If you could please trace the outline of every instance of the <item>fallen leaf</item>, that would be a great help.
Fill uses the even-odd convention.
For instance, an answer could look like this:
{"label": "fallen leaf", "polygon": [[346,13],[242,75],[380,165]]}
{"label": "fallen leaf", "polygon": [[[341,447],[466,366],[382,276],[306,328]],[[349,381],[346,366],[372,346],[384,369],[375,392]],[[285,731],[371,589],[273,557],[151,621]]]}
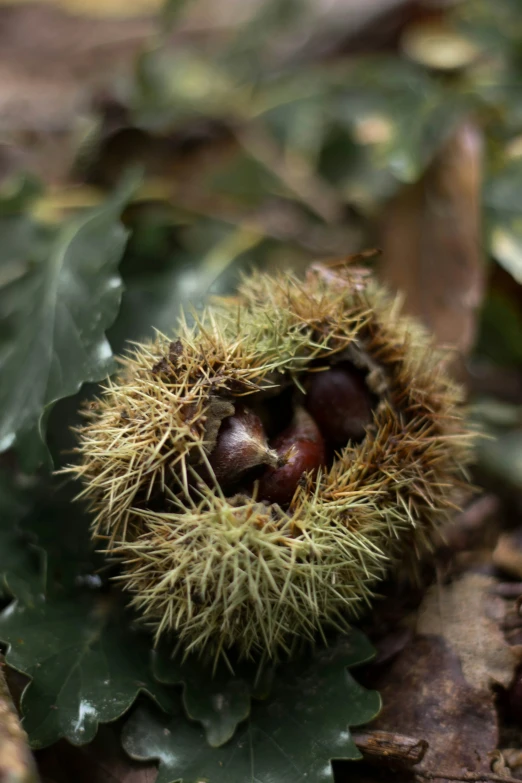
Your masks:
{"label": "fallen leaf", "polygon": [[442,781],[490,772],[491,754],[497,747],[499,736],[493,685],[509,686],[519,659],[519,649],[510,647],[503,636],[502,627],[506,613],[506,603],[494,590],[497,580],[484,574],[469,572],[452,584],[434,587],[429,590],[419,610],[415,637],[373,683],[379,688],[383,699],[383,712],[372,725],[372,730],[394,731],[426,741],[429,746],[423,759],[412,771],[413,780],[423,781],[432,774]]}
{"label": "fallen leaf", "polygon": [[518,660],[516,653],[507,645],[500,626],[505,614],[504,600],[491,592],[497,581],[492,577],[478,573],[469,572],[452,584],[442,587],[435,586],[429,590],[420,609],[417,624],[417,633],[422,636],[435,635],[444,639],[459,658],[464,679],[475,691],[487,693],[491,685],[497,684],[507,688],[512,680]]}
{"label": "fallen leaf", "polygon": [[494,771],[502,774],[514,776],[522,779],[522,750],[519,748],[504,748],[499,750],[497,760],[498,767],[496,769],[494,763],[493,767]]}
{"label": "fallen leaf", "polygon": [[380,717],[374,725],[375,729],[400,731],[405,734],[411,734],[428,742],[429,747],[423,760],[418,766],[419,771],[440,770],[449,775],[461,775],[466,772],[485,772],[489,770],[488,754],[496,748],[498,737],[497,717],[492,699],[485,699],[483,694],[475,692],[464,678],[459,658],[444,640],[436,636],[418,636],[394,662],[380,688],[384,706]]}

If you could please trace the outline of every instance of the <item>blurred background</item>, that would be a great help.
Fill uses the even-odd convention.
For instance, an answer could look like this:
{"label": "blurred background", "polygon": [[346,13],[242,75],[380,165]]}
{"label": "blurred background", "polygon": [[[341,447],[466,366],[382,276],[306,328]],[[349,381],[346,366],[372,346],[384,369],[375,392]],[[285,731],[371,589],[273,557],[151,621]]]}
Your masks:
{"label": "blurred background", "polygon": [[[131,170],[140,178],[122,218],[131,233],[120,268],[125,288],[119,313],[108,333],[113,350],[120,353],[126,342],[173,329],[182,303],[199,303],[210,294],[232,292],[242,271],[253,266],[302,272],[313,259],[343,256],[374,248],[380,249],[369,262],[443,344],[453,347],[455,373],[468,386],[472,417],[494,438],[480,442],[476,478],[515,511],[493,556],[512,577],[522,581],[522,536],[519,524],[522,494],[522,9],[521,0],[166,0],[53,0],[0,2],[0,292],[25,275],[27,262],[43,257],[49,241],[69,218],[103,202]],[[0,296],[0,315],[9,317],[17,303]],[[83,753],[67,745],[63,753]]]}
{"label": "blurred background", "polygon": [[517,364],[522,356],[522,321],[519,307],[522,264],[522,12],[518,0],[230,0],[206,0],[48,0],[40,3],[0,1],[0,175],[8,202],[18,187],[18,203],[39,225],[54,226],[74,212],[97,204],[132,165],[140,167],[143,180],[124,216],[132,234],[121,269],[126,287],[122,309],[110,337],[116,351],[125,339],[143,337],[155,326],[164,330],[174,323],[180,300],[232,289],[242,267],[253,265],[302,270],[311,259],[344,255],[374,247],[381,248],[380,275],[406,296],[409,309],[419,315],[444,343],[454,344],[461,356],[474,355],[465,368],[474,391],[519,402],[522,386]]}

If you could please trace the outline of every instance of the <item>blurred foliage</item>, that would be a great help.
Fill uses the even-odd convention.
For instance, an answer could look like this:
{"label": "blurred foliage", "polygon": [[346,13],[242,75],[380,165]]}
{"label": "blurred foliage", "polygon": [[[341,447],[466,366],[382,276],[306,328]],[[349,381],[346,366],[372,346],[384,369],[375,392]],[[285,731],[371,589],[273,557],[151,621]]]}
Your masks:
{"label": "blurred foliage", "polygon": [[[484,248],[491,282],[480,314],[479,335],[468,369],[487,368],[489,388],[471,388],[479,400],[473,416],[495,439],[483,443],[479,454],[481,470],[522,488],[520,401],[506,408],[507,380],[518,374],[522,359],[522,46],[520,0],[468,0],[442,10],[413,3],[411,16],[398,17],[397,32],[385,41],[368,7],[352,30],[343,18],[327,25],[322,4],[304,0],[268,0],[219,29],[190,27],[191,3],[169,0],[158,17],[157,33],[138,58],[132,76],[115,78],[110,90],[96,97],[68,184],[49,189],[29,176],[5,188],[0,200],[0,364],[0,449],[2,456],[0,551],[1,639],[8,648],[7,662],[31,678],[21,703],[32,744],[42,746],[64,737],[79,745],[93,739],[98,723],[117,719],[143,691],[165,710],[164,716],[145,701],[134,710],[125,731],[125,745],[132,755],[160,760],[160,781],[239,780],[256,765],[258,780],[333,780],[330,759],[357,757],[348,727],[370,719],[379,710],[378,696],[357,686],[345,667],[366,660],[371,652],[361,634],[352,636],[353,648],[331,661],[309,658],[293,673],[271,672],[261,684],[252,670],[219,671],[214,679],[201,663],[174,659],[138,630],[109,579],[115,568],[92,551],[88,516],[72,498],[74,488],[50,474],[46,445],[57,468],[69,461],[80,404],[113,368],[113,356],[135,340],[173,329],[181,307],[199,306],[209,294],[231,292],[247,267],[303,269],[316,257],[344,255],[381,242],[383,225],[394,201],[408,191],[436,210],[425,184],[446,143],[465,120],[486,139],[481,161],[483,237],[475,235],[478,256]],[[311,716],[294,728],[296,704]],[[142,180],[131,172],[137,163],[143,172]]]}
{"label": "blurred foliage", "polygon": [[[326,56],[317,56],[314,31],[324,24],[320,3],[271,1],[254,7],[245,21],[223,34],[184,35],[171,44],[172,21],[168,21],[138,60],[134,78],[121,83],[97,120],[78,158],[79,171],[86,180],[102,187],[113,186],[125,165],[137,159],[145,165],[147,183],[159,197],[134,211],[135,242],[143,231],[158,241],[170,231],[170,250],[153,250],[155,270],[142,258],[143,278],[134,281],[139,292],[147,288],[151,311],[164,312],[170,324],[179,306],[178,290],[197,300],[212,290],[232,290],[242,263],[302,268],[314,257],[342,255],[380,241],[379,224],[389,202],[407,184],[419,182],[440,150],[463,121],[471,122],[485,134],[486,144],[482,162],[485,242],[490,255],[520,282],[522,266],[520,193],[522,189],[522,93],[518,87],[520,68],[520,16],[517,3],[506,0],[494,5],[476,0],[458,3],[449,11],[418,12],[405,27],[394,50],[372,45],[373,27],[367,29],[368,50],[352,56],[355,40],[348,29],[342,45]],[[256,245],[234,253],[236,233],[257,235]],[[230,231],[229,252],[213,269],[207,264]],[[175,20],[186,18],[190,4],[170,3]],[[119,335],[140,333],[139,324],[120,325]],[[165,258],[165,267],[158,269],[158,257]]]}
{"label": "blurred foliage", "polygon": [[[115,18],[122,17],[127,18],[134,15],[138,16],[153,12],[160,11],[162,6],[162,0],[46,0],[53,5],[71,13],[96,17],[104,17]],[[15,6],[25,3],[27,0],[0,0],[0,6],[5,5]]]}

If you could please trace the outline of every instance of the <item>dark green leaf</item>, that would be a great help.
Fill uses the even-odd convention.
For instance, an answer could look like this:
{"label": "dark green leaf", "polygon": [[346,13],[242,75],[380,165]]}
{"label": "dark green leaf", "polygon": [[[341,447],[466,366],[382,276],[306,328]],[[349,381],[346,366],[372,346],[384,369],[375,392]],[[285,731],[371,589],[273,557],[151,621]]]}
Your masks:
{"label": "dark green leaf", "polygon": [[418,66],[393,58],[376,57],[363,60],[359,66],[348,71],[346,85],[336,92],[335,116],[352,131],[356,140],[370,153],[372,166],[376,171],[387,170],[401,182],[411,183],[418,180],[436,152],[469,109],[469,97],[447,89]]}
{"label": "dark green leaf", "polygon": [[508,432],[488,431],[488,439],[482,439],[477,446],[477,458],[480,469],[489,477],[493,478],[497,487],[499,483],[504,486],[508,486],[517,491],[522,490],[522,429],[518,429]]}
{"label": "dark green leaf", "polygon": [[489,427],[500,432],[520,427],[522,424],[522,406],[506,402],[495,397],[481,397],[470,406],[470,416],[472,421],[476,422],[481,427]]}
{"label": "dark green leaf", "polygon": [[349,727],[370,721],[379,712],[380,700],[378,695],[359,686],[345,668],[367,660],[373,651],[362,633],[354,631],[352,635],[334,647],[320,652],[311,657],[282,666],[277,674],[271,697],[254,705],[251,716],[229,743],[217,749],[208,747],[204,730],[190,722],[181,714],[166,719],[147,706],[139,707],[125,726],[123,740],[125,749],[134,758],[160,760],[158,783],[195,783],[203,779],[213,783],[288,783],[333,781],[330,761],[337,758],[352,759],[361,757],[350,735]]}
{"label": "dark green leaf", "polygon": [[484,356],[495,364],[506,366],[519,366],[522,361],[522,317],[518,305],[500,292],[492,292],[487,298],[482,310],[479,334],[476,351],[479,355]]}
{"label": "dark green leaf", "polygon": [[96,734],[98,723],[113,721],[127,710],[141,691],[148,693],[165,709],[172,709],[179,699],[152,677],[150,669],[150,647],[148,638],[133,631],[128,616],[123,615],[111,601],[98,595],[94,591],[90,594],[77,593],[40,601],[28,607],[16,600],[0,616],[0,639],[10,646],[5,659],[9,665],[32,678],[22,697],[24,725],[33,747],[45,747],[64,737],[76,745],[90,742]]}
{"label": "dark green leaf", "polygon": [[140,691],[146,691],[165,709],[173,705],[171,691],[153,678],[150,663],[150,638],[132,631],[131,617],[124,614],[119,604],[99,590],[79,590],[75,585],[100,586],[100,576],[93,572],[93,556],[86,518],[81,513],[80,507],[71,503],[72,488],[68,485],[46,487],[15,475],[2,477],[0,487],[0,584],[8,594],[17,598],[0,614],[0,639],[9,646],[6,662],[33,679],[23,694],[22,705],[25,726],[34,747],[44,747],[64,737],[77,744],[88,742],[94,737],[98,723],[115,720],[130,706]]}
{"label": "dark green leaf", "polygon": [[459,23],[459,28],[480,44],[491,55],[506,55],[513,46],[519,46],[522,34],[522,21],[520,15],[520,6],[518,0],[504,0],[493,5],[485,0],[474,0],[474,2],[465,4],[456,8],[455,21]]}
{"label": "dark green leaf", "polygon": [[1,474],[0,479],[0,594],[17,597],[23,603],[30,604],[43,594],[44,588],[45,558],[44,552],[33,544],[20,530],[18,524],[27,515],[29,491],[34,487],[26,480],[24,485],[18,485],[15,477]]}
{"label": "dark green leaf", "polygon": [[287,189],[280,181],[277,176],[277,172],[271,172],[258,161],[254,159],[246,152],[239,150],[231,159],[227,158],[206,177],[203,184],[213,191],[217,192],[237,201],[243,208],[259,206],[269,194],[287,193]]}
{"label": "dark green leaf", "polygon": [[28,605],[35,601],[37,597],[42,595],[44,590],[44,578],[43,574],[44,554],[40,549],[31,545],[19,530],[2,527],[0,529],[0,594],[5,593],[11,596],[16,596],[23,604]]}
{"label": "dark green leaf", "polygon": [[[124,276],[125,290],[119,315],[109,333],[112,344],[123,350],[125,341],[152,337],[155,329],[170,335],[175,329],[183,306],[187,312],[192,307],[199,308],[209,294],[231,293],[238,276],[237,268],[249,264],[261,237],[253,232],[233,227],[220,221],[202,219],[194,226],[183,230],[183,243],[185,248],[169,255],[165,260],[164,268],[154,270],[151,258],[146,254],[141,255],[141,266],[147,269],[147,274],[133,272]],[[134,241],[129,248],[135,253],[136,246]]]}
{"label": "dark green leaf", "polygon": [[[2,352],[2,384],[0,388],[0,450],[5,450],[16,444],[22,448],[25,464],[32,465],[41,457],[46,415],[54,402],[77,391],[84,381],[100,380],[112,367],[112,352],[104,332],[117,315],[121,294],[121,283],[117,269],[126,241],[126,232],[119,220],[119,216],[135,185],[128,183],[104,205],[64,225],[59,231],[46,258],[22,258],[33,262],[23,275],[0,290],[0,311],[11,310],[11,335]],[[16,310],[12,311],[12,302],[16,302]]]}
{"label": "dark green leaf", "polygon": [[97,572],[103,565],[103,557],[95,552],[90,533],[90,519],[81,504],[72,502],[80,487],[70,482],[62,480],[48,480],[47,484],[39,489],[36,503],[31,511],[20,524],[21,530],[31,536],[46,553],[46,572],[47,591],[49,595],[54,595],[58,586],[60,590],[73,588],[83,582],[100,584],[101,580]]}
{"label": "dark green leaf", "polygon": [[155,677],[161,682],[171,684],[183,684],[183,704],[188,717],[199,722],[204,728],[207,742],[213,747],[219,747],[232,738],[239,723],[246,719],[250,712],[251,697],[256,685],[256,667],[242,665],[232,673],[224,663],[220,663],[215,672],[194,655],[183,661],[178,657],[171,658],[169,643],[162,643],[154,653],[153,670]]}
{"label": "dark green leaf", "polygon": [[167,127],[172,124],[202,116],[224,119],[237,111],[242,100],[233,76],[216,60],[205,59],[198,51],[165,47],[144,52],[137,62],[135,93],[132,99],[133,117],[141,127],[151,129]]}

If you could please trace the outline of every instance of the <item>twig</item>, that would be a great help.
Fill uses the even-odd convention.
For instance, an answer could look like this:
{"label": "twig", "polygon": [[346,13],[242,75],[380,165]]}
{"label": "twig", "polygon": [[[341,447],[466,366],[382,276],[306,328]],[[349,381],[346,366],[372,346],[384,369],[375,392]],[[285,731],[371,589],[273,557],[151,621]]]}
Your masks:
{"label": "twig", "polygon": [[367,732],[358,732],[353,734],[353,740],[367,762],[390,765],[395,768],[408,769],[417,764],[422,760],[429,746],[428,741],[386,731],[375,730]]}
{"label": "twig", "polygon": [[9,781],[9,783],[37,783],[38,777],[34,760],[28,746],[26,734],[23,730],[11,698],[4,674],[3,665],[0,665],[0,781]]}

